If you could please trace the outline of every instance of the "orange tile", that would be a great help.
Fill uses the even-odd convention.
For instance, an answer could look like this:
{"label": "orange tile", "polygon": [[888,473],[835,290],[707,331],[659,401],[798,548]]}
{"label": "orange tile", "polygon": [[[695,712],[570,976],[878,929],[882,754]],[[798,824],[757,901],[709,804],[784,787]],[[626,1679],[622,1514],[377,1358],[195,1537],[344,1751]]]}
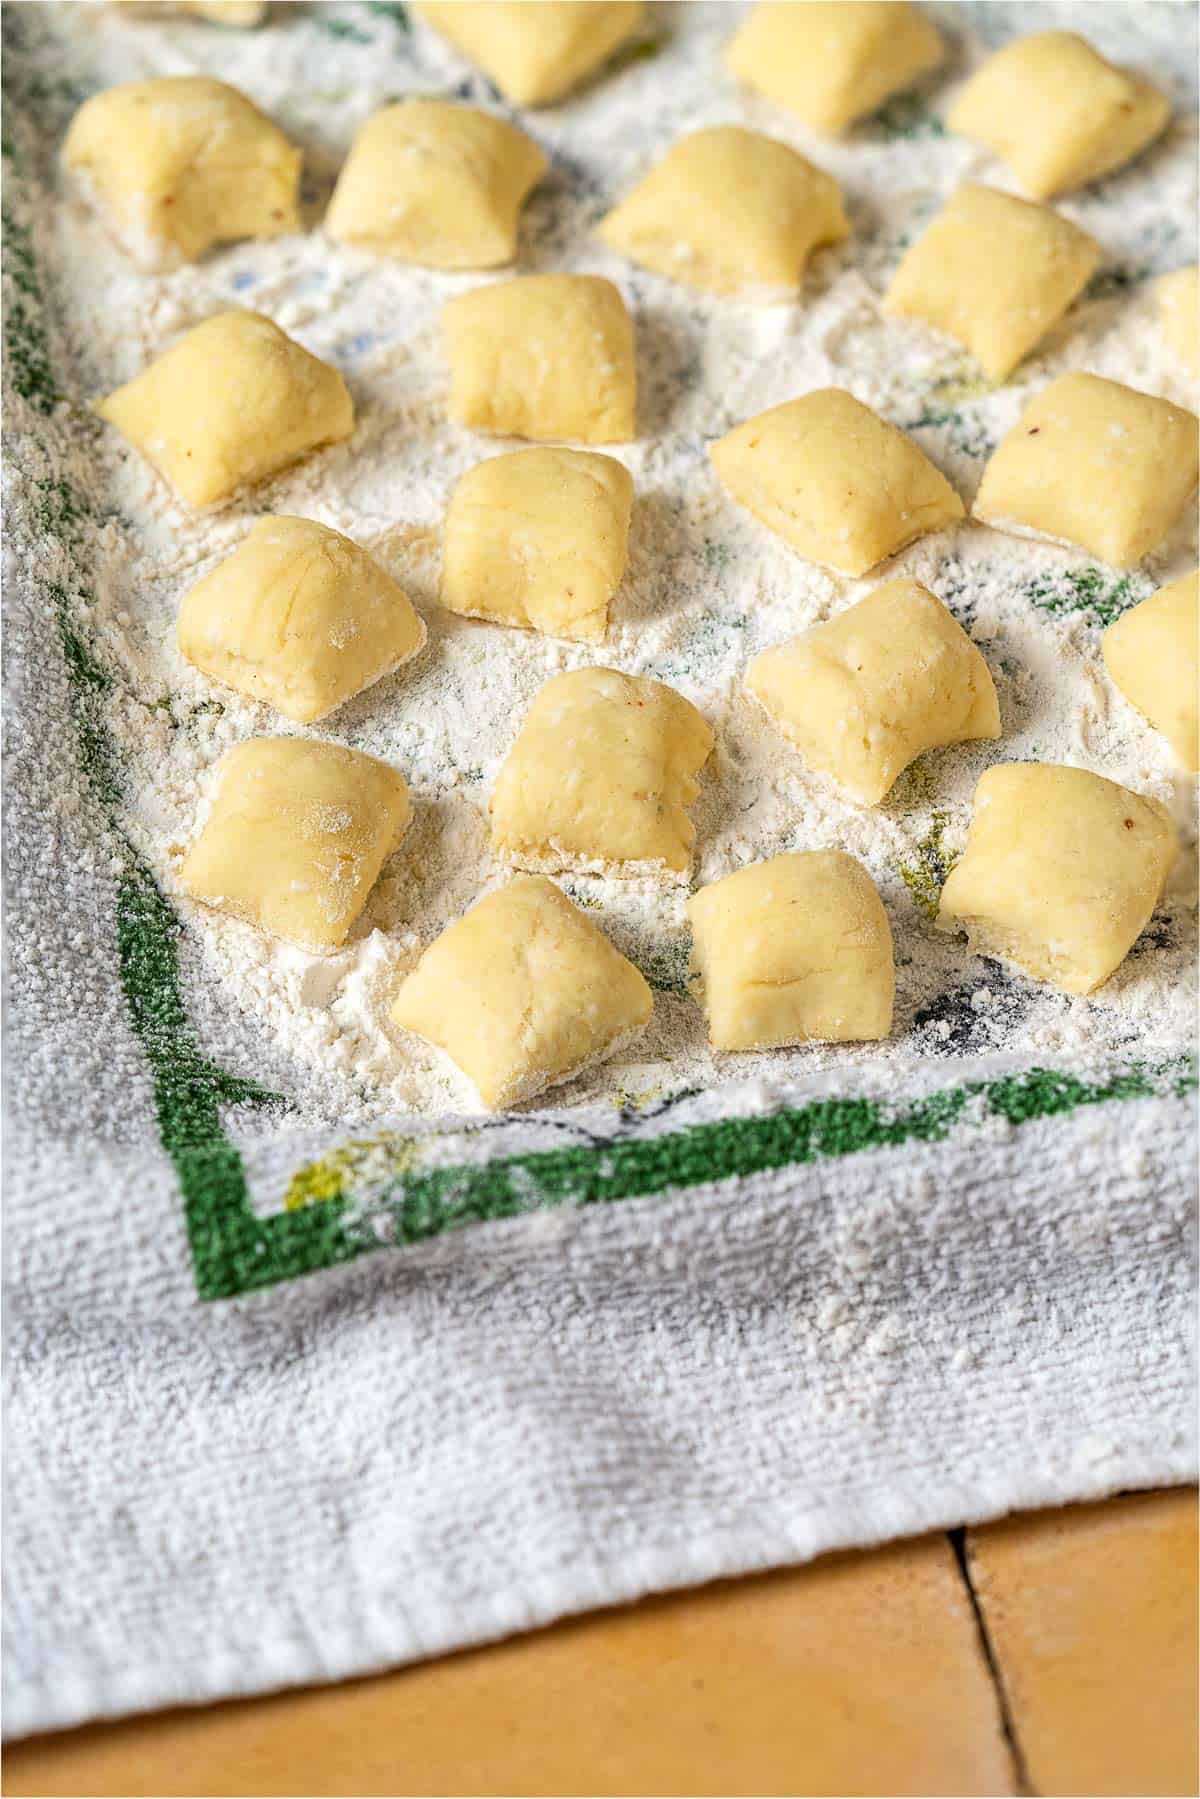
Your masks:
{"label": "orange tile", "polygon": [[11,1795],[511,1795],[1006,1794],[1014,1791],[996,1705],[970,1604],[946,1537],[936,1536],[875,1551],[829,1557],[811,1566],[646,1602],[370,1680],[103,1726],[15,1745],[6,1756],[3,1791]]}
{"label": "orange tile", "polygon": [[1015,1518],[967,1534],[971,1575],[1007,1695],[1016,1738],[1035,1791],[1057,1795],[1196,1795],[1200,1778],[1197,1761],[1197,1501],[1194,1489],[1127,1497],[1096,1505]]}

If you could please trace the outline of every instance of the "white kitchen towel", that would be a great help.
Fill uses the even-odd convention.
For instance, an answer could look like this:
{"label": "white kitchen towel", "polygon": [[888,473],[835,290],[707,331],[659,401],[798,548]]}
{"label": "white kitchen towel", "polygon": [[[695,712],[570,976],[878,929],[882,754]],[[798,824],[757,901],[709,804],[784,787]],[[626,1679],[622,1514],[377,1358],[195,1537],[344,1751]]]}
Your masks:
{"label": "white kitchen towel", "polygon": [[[93,563],[112,518],[88,474],[92,425],[72,388],[68,312],[41,274],[54,137],[75,98],[15,6],[22,129],[6,134],[7,528],[6,564],[8,995],[6,1034],[4,1727],[11,1736],[103,1715],[361,1673],[644,1593],[1024,1508],[1194,1478],[1194,1079],[1176,1041],[1130,1042],[1118,1056],[955,1056],[672,1096],[626,1108],[562,1108],[499,1121],[386,1119],[353,1132],[279,1098],[281,1072],[192,958],[180,918],[122,824],[126,768],[109,729],[128,645],[98,634],[88,600]],[[372,9],[344,7],[338,24],[366,35]]]}

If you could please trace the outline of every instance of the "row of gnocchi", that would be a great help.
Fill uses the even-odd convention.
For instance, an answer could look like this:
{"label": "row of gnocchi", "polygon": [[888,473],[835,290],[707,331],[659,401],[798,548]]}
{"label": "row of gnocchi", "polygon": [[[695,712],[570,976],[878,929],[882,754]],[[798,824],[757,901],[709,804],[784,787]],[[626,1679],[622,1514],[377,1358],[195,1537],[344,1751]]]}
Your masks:
{"label": "row of gnocchi", "polygon": [[[1108,978],[1151,918],[1176,852],[1176,835],[1165,807],[1085,770],[1041,764],[1001,764],[988,769],[978,784],[967,847],[943,887],[937,922],[1071,993],[1087,993]],[[391,1019],[447,1054],[490,1110],[521,1103],[628,1045],[652,1017],[653,999],[643,975],[543,872],[520,874],[482,898],[433,942],[398,987]],[[492,796],[493,843],[508,862],[540,870],[597,869],[616,875],[646,871],[647,859],[629,852],[658,848],[657,873],[686,858],[692,831],[685,809],[713,737],[702,717],[671,689],[601,668],[559,676],[539,693]],[[880,1040],[891,1031],[894,993],[893,941],[886,911],[866,868],[841,850],[813,850],[754,863],[696,891],[689,900],[695,989],[718,1051],[762,1050],[803,1043]],[[404,778],[384,762],[326,741],[269,737],[248,740],[227,754],[210,816],[182,866],[181,885],[192,897],[318,952],[340,946],[410,819]]]}
{"label": "row of gnocchi", "polygon": [[[151,267],[196,258],[216,243],[296,231],[301,154],[248,98],[221,81],[201,76],[161,78],[114,87],[88,101],[75,117],[64,146],[64,160],[129,251]],[[598,228],[602,240],[648,269],[709,292],[773,299],[796,292],[811,253],[850,234],[841,192],[833,178],[784,143],[734,125],[685,135]],[[511,262],[516,254],[518,211],[548,165],[539,147],[514,125],[474,108],[433,100],[410,100],[384,108],[363,126],[339,178],[325,222],[331,237],[411,262],[444,269],[487,269]],[[1045,206],[974,184],[963,187],[902,259],[883,302],[885,312],[916,320],[965,344],[990,380],[1004,379],[1064,316],[1096,269],[1101,248],[1087,233]],[[1159,285],[1164,322],[1181,356],[1198,367],[1195,268],[1171,274]],[[632,434],[632,421],[619,403],[591,419],[584,441],[615,441]],[[597,307],[596,325],[605,348],[616,327],[609,307]],[[1078,51],[1095,58],[1088,46],[1066,38],[1068,64]],[[467,330],[474,310],[469,301],[460,309]],[[1028,174],[1040,192],[1047,178]]]}

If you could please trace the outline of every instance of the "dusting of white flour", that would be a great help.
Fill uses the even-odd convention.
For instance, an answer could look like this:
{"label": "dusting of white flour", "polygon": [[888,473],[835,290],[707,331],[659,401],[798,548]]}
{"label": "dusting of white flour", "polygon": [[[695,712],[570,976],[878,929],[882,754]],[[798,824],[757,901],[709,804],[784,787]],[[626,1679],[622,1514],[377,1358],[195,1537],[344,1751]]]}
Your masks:
{"label": "dusting of white flour", "polygon": [[[503,873],[488,860],[486,800],[527,705],[548,676],[590,663],[666,680],[702,709],[718,735],[698,806],[697,885],[784,850],[837,846],[861,858],[879,885],[896,934],[896,1031],[886,1045],[805,1048],[769,1056],[715,1056],[687,989],[686,888],[578,875],[561,883],[656,986],[654,1021],[639,1044],[560,1091],[563,1102],[628,1099],[871,1062],[906,1070],[929,1055],[1182,1048],[1191,1034],[1194,858],[1181,855],[1161,912],[1119,972],[1091,999],[1069,999],[973,956],[926,915],[946,858],[962,846],[977,776],[996,759],[1076,763],[1167,801],[1191,844],[1191,795],[1160,739],[1110,686],[1099,658],[1100,622],[1197,561],[1189,529],[1126,581],[1078,553],[967,525],[919,542],[865,582],[836,578],[806,562],[722,495],[706,446],[746,416],[816,387],[842,385],[912,433],[970,502],[988,452],[1034,392],[1063,370],[1083,367],[1194,407],[1198,392],[1162,341],[1147,277],[1195,260],[1195,138],[1185,111],[1164,142],[1129,170],[1060,207],[1101,241],[1104,267],[1085,302],[1001,391],[990,392],[954,345],[880,316],[878,300],[903,247],[964,179],[1012,186],[1004,168],[939,126],[952,85],[983,50],[951,7],[952,68],[917,98],[838,144],[812,138],[787,114],[740,92],[718,58],[737,11],[709,5],[653,8],[647,37],[658,44],[562,107],[521,120],[549,153],[552,170],[527,207],[516,273],[553,269],[597,271],[618,283],[636,320],[640,385],[640,439],[614,449],[636,481],[629,564],[605,645],[576,646],[447,614],[436,605],[441,522],[454,481],[480,458],[510,447],[449,422],[437,322],[444,300],[491,277],[431,274],[330,243],[318,227],[332,178],[360,123],[386,99],[423,91],[499,103],[434,34],[385,7],[276,7],[265,30],[232,34],[189,22],[132,20],[113,7],[48,7],[64,73],[93,87],[152,73],[213,72],[243,88],[306,149],[308,235],[219,251],[196,266],[153,277],[130,264],[63,184],[43,233],[49,274],[66,321],[81,402],[127,379],[187,328],[227,305],[254,305],[347,376],[359,416],[353,439],[207,514],[190,513],[117,434],[96,430],[95,467],[79,474],[110,508],[88,630],[118,678],[104,705],[129,769],[124,826],[185,917],[184,974],[211,1031],[248,1029],[274,1043],[309,1114],[351,1121],[392,1113],[461,1111],[470,1094],[437,1053],[388,1027],[389,997],[422,948]],[[175,872],[203,814],[218,757],[247,736],[295,728],[185,666],[174,644],[180,598],[268,511],[314,517],[362,543],[403,583],[430,629],[420,659],[361,695],[316,731],[396,764],[412,789],[415,819],[343,954],[312,958],[178,897]],[[752,654],[846,607],[887,575],[916,577],[942,597],[983,651],[998,685],[1004,738],[923,756],[876,811],[853,806],[784,744],[740,690]],[[798,303],[759,307],[700,297],[621,262],[592,235],[596,220],[682,129],[740,121],[797,145],[844,184],[854,233],[845,245],[817,257]]]}

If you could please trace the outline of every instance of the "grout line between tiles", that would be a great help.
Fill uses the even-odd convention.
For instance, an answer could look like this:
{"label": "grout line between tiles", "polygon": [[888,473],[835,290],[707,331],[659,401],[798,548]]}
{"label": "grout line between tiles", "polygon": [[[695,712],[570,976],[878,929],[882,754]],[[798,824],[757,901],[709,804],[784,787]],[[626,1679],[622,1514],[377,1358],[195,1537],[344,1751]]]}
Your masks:
{"label": "grout line between tiles", "polygon": [[1037,1799],[1038,1790],[1033,1783],[1017,1729],[999,1660],[990,1636],[982,1607],[971,1576],[967,1553],[965,1527],[957,1527],[947,1533],[973,1613],[981,1651],[993,1686],[1003,1734],[1012,1762],[1016,1793],[1023,1799]]}

